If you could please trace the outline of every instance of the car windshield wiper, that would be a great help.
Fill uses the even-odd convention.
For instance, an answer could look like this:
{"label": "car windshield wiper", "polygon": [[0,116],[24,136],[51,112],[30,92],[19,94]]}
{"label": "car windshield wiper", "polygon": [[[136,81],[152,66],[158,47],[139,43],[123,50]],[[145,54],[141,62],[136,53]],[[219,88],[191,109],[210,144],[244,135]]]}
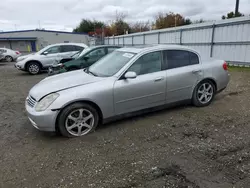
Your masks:
{"label": "car windshield wiper", "polygon": [[92,72],[88,69],[87,68],[85,72],[94,76],[98,77],[98,75]]}

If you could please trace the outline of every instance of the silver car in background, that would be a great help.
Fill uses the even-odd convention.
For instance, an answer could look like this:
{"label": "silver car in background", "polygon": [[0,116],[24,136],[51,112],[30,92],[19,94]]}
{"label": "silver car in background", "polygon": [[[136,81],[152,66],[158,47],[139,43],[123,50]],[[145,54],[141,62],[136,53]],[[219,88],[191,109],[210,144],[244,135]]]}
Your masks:
{"label": "silver car in background", "polygon": [[55,60],[63,59],[64,58],[68,58],[79,51],[81,51],[88,47],[88,46],[82,43],[60,43],[56,44],[50,45],[46,47],[35,53],[23,56],[18,57],[17,59],[17,63],[15,65],[16,68],[20,70],[28,72],[33,75],[40,73],[42,70],[46,70],[47,69],[53,64]]}
{"label": "silver car in background", "polygon": [[194,106],[201,107],[206,106],[210,104],[217,93],[223,90],[227,87],[229,80],[229,75],[227,69],[227,64],[221,60],[214,60],[202,61],[200,55],[193,49],[181,46],[169,45],[155,45],[157,46],[122,48],[117,50],[98,61],[88,69],[75,71],[57,75],[46,78],[32,88],[26,100],[26,108],[30,122],[39,130],[48,131],[58,131],[63,135],[69,137],[82,136],[94,131],[97,125],[114,119],[118,117],[122,117],[126,114],[134,114],[146,109],[153,109],[157,107],[163,107],[184,101],[191,101]]}
{"label": "silver car in background", "polygon": [[21,57],[21,53],[19,51],[11,50],[13,49],[4,48],[0,48],[0,60],[3,60],[9,62],[15,61],[20,55]]}

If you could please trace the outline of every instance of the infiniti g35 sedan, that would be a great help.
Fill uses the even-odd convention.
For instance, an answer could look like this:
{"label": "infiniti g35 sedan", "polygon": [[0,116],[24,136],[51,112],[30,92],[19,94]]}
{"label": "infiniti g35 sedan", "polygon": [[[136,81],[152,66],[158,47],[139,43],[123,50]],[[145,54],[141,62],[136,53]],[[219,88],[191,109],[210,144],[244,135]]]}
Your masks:
{"label": "infiniti g35 sedan", "polygon": [[206,106],[210,104],[217,93],[223,90],[227,87],[229,80],[226,61],[210,59],[206,61],[201,60],[200,55],[194,50],[188,47],[172,45],[151,45],[153,46],[141,47],[121,48],[114,51],[86,69],[74,71],[45,78],[31,89],[26,100],[26,108],[29,119],[33,126],[42,131],[58,131],[63,135],[67,137],[73,137],[82,136],[94,131],[97,125],[101,124],[118,117],[124,117],[125,114],[133,114],[150,109],[167,106],[184,101],[191,101],[194,106],[201,107]]}

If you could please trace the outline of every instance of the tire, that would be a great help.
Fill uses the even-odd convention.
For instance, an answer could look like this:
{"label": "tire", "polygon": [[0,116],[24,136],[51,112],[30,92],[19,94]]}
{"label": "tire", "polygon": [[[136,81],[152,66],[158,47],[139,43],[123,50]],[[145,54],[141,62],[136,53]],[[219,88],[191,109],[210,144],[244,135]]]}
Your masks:
{"label": "tire", "polygon": [[[94,131],[97,126],[99,122],[99,115],[96,109],[92,106],[88,104],[84,103],[75,103],[68,106],[62,110],[58,118],[58,129],[63,136],[71,138],[72,137],[78,137],[86,135]],[[79,115],[82,114],[82,116]]]}
{"label": "tire", "polygon": [[198,107],[202,107],[207,106],[213,101],[215,94],[215,86],[211,81],[207,80],[200,82],[195,88],[193,93],[192,102],[194,106]]}
{"label": "tire", "polygon": [[35,62],[29,62],[27,66],[27,70],[31,75],[35,75],[39,74],[41,70],[41,65],[40,67],[39,63]]}
{"label": "tire", "polygon": [[10,56],[6,56],[5,59],[7,62],[12,62],[13,60],[14,59]]}

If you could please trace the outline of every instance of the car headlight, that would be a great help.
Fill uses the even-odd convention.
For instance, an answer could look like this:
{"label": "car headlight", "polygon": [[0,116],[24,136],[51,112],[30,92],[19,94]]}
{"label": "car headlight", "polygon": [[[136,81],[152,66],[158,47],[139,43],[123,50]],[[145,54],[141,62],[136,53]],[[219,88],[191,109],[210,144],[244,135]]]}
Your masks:
{"label": "car headlight", "polygon": [[18,62],[23,60],[27,58],[28,57],[18,57],[16,61]]}
{"label": "car headlight", "polygon": [[50,94],[45,97],[40,101],[38,102],[35,108],[35,110],[39,112],[39,111],[43,111],[47,109],[59,96],[59,94],[57,93],[54,93]]}

